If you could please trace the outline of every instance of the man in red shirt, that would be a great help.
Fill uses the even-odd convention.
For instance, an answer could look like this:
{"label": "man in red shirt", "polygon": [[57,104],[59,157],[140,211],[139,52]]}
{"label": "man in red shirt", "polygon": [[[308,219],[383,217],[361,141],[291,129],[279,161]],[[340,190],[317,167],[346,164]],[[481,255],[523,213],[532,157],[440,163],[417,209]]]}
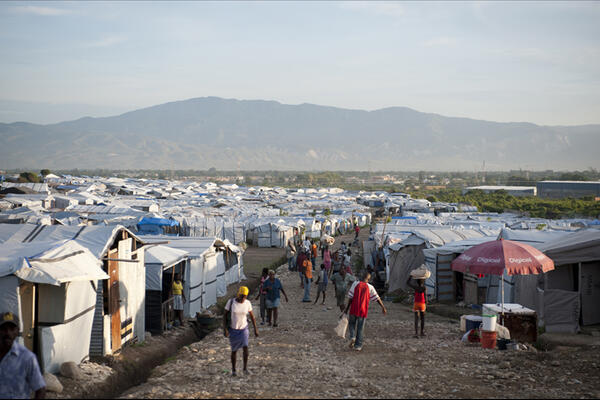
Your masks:
{"label": "man in red shirt", "polygon": [[349,300],[344,313],[350,311],[349,316],[349,323],[350,347],[359,352],[362,348],[364,324],[368,314],[369,305],[371,301],[377,301],[381,307],[384,315],[388,312],[373,286],[368,283],[372,274],[365,270],[360,281],[356,281],[351,287],[348,293]]}

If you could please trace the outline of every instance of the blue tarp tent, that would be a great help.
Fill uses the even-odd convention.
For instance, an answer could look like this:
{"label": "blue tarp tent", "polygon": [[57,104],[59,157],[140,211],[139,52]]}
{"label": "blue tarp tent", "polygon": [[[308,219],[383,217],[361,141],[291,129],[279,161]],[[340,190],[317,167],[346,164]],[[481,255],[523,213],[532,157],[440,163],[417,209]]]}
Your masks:
{"label": "blue tarp tent", "polygon": [[179,223],[177,221],[169,219],[152,217],[144,217],[138,222],[137,227],[139,234],[164,234],[163,227],[172,227],[179,226]]}

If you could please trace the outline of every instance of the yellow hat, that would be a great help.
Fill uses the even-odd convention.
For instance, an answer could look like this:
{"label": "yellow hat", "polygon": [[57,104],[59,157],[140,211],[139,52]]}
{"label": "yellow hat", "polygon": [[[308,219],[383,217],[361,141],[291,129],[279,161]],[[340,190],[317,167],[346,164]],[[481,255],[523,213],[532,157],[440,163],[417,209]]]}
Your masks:
{"label": "yellow hat", "polygon": [[238,296],[242,295],[243,296],[247,296],[249,293],[249,289],[245,286],[241,286],[238,291]]}

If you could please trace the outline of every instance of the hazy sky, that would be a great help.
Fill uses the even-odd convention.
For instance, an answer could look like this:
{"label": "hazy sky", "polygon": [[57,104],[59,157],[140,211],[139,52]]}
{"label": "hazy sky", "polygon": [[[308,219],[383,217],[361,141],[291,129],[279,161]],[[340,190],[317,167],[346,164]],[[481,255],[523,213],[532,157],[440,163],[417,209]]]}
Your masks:
{"label": "hazy sky", "polygon": [[600,2],[360,2],[214,2],[44,2],[0,2],[0,121],[51,122],[88,115],[108,115],[166,102],[204,96],[275,100],[288,104],[309,103],[370,110],[392,106],[407,106],[421,111],[499,121],[529,121],[544,125],[600,123]]}

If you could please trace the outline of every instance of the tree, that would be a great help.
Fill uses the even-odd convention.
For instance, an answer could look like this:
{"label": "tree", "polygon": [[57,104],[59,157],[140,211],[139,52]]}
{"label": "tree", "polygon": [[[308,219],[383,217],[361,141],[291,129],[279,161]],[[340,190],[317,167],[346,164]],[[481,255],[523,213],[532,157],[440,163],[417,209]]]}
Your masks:
{"label": "tree", "polygon": [[46,176],[50,174],[52,172],[48,169],[42,169],[40,172],[41,175],[45,177]]}
{"label": "tree", "polygon": [[37,183],[42,182],[40,178],[36,173],[32,172],[24,172],[19,175],[19,182],[28,183],[26,182],[33,183]]}

